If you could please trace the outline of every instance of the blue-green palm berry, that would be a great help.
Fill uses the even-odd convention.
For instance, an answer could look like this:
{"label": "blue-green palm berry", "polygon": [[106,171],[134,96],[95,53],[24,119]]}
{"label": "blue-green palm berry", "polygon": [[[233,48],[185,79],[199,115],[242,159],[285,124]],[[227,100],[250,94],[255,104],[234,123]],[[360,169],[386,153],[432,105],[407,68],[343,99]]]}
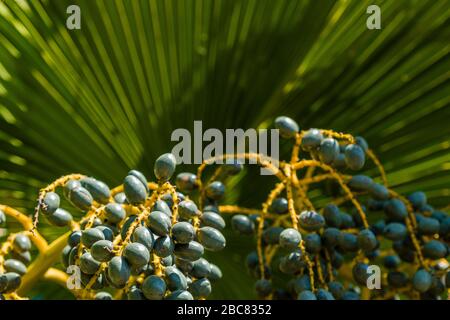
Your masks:
{"label": "blue-green palm berry", "polygon": [[255,229],[255,225],[253,221],[247,216],[243,215],[234,215],[231,220],[231,225],[232,229],[240,234],[245,235],[250,235],[254,233]]}
{"label": "blue-green palm berry", "polygon": [[323,208],[323,215],[325,219],[326,225],[332,227],[339,228],[341,224],[341,217],[339,209],[336,205],[332,204],[329,204]]}
{"label": "blue-green palm berry", "polygon": [[345,154],[341,152],[339,152],[336,156],[334,160],[331,165],[336,168],[339,169],[345,169],[347,165],[346,166],[345,158]]}
{"label": "blue-green palm berry", "polygon": [[387,280],[389,285],[395,288],[400,288],[404,287],[408,284],[409,280],[407,274],[403,272],[397,271],[391,271],[388,273]]}
{"label": "blue-green palm berry", "polygon": [[368,265],[364,263],[359,262],[354,265],[352,269],[352,274],[355,281],[359,284],[364,286],[367,285],[367,280],[370,275],[368,272]]}
{"label": "blue-green palm berry", "polygon": [[343,287],[342,283],[336,281],[332,281],[328,283],[328,288],[332,295],[337,299],[341,299],[345,292],[344,285]]}
{"label": "blue-green palm berry", "polygon": [[5,213],[1,210],[0,211],[0,225],[4,224],[6,221],[6,217]]}
{"label": "blue-green palm berry", "polygon": [[450,217],[446,217],[448,218],[443,219],[441,223],[440,224],[439,234],[444,237],[446,237],[450,236]]}
{"label": "blue-green palm berry", "polygon": [[221,279],[223,275],[222,276],[222,272],[220,269],[217,265],[213,264],[210,263],[211,270],[207,276],[208,279],[212,282],[217,281]]}
{"label": "blue-green palm berry", "polygon": [[161,259],[161,264],[164,266],[170,266],[174,265],[175,260],[175,256],[172,254],[166,257],[162,258]]}
{"label": "blue-green palm berry", "polygon": [[165,300],[194,300],[193,296],[192,295],[189,291],[183,290],[175,290],[165,297]]}
{"label": "blue-green palm berry", "polygon": [[286,274],[294,274],[299,271],[303,268],[305,264],[303,260],[302,261],[302,257],[300,249],[295,249],[286,256],[283,256],[280,260],[279,267],[280,271]]}
{"label": "blue-green palm berry", "polygon": [[438,220],[432,218],[424,217],[418,221],[418,232],[423,235],[432,235],[438,233],[439,233],[440,228],[440,224]]}
{"label": "blue-green palm berry", "polygon": [[111,294],[107,292],[99,292],[94,296],[94,300],[113,300],[113,298]]}
{"label": "blue-green palm berry", "polygon": [[207,197],[216,201],[220,201],[223,197],[225,194],[225,187],[223,183],[219,181],[214,181],[206,186],[205,190],[206,194]]}
{"label": "blue-green palm berry", "polygon": [[111,241],[107,240],[99,240],[92,245],[90,252],[93,258],[98,261],[103,262],[107,262],[111,260],[114,256],[113,249],[113,244]]}
{"label": "blue-green palm berry", "polygon": [[284,230],[282,227],[276,226],[272,226],[263,231],[262,236],[263,239],[266,244],[277,244],[279,243],[279,239],[280,233]]}
{"label": "blue-green palm berry", "polygon": [[376,183],[373,183],[371,187],[369,189],[370,194],[377,200],[388,200],[389,198],[389,191],[384,185]]}
{"label": "blue-green palm berry", "polygon": [[111,227],[105,225],[101,225],[94,228],[101,230],[104,235],[106,240],[113,241],[114,237],[114,233]]}
{"label": "blue-green palm berry", "polygon": [[192,295],[193,297],[197,299],[201,298],[205,298],[209,296],[211,294],[212,290],[210,281],[206,278],[201,278],[191,282],[193,283],[189,285],[189,291]]}
{"label": "blue-green palm berry", "polygon": [[445,285],[440,278],[439,278],[435,276],[433,278],[432,284],[428,292],[433,295],[438,296],[439,296],[444,293],[446,288]]}
{"label": "blue-green palm berry", "polygon": [[420,191],[416,191],[418,192],[414,192],[407,197],[415,209],[420,209],[426,205],[427,203],[427,198],[425,193]]}
{"label": "blue-green palm berry", "polygon": [[355,175],[349,180],[348,185],[349,187],[355,190],[364,190],[366,191],[370,190],[374,182],[373,181],[369,176],[363,175]]}
{"label": "blue-green palm berry", "polygon": [[186,290],[188,286],[186,278],[186,276],[177,268],[173,266],[169,266],[164,269],[165,277],[168,288],[172,291],[179,290]]}
{"label": "blue-green palm berry", "polygon": [[125,218],[126,214],[125,210],[120,203],[110,203],[106,205],[104,210],[105,214],[105,217],[109,223],[119,223]]}
{"label": "blue-green palm berry", "polygon": [[86,252],[80,256],[80,270],[86,274],[91,275],[95,274],[98,269],[99,268],[101,263],[93,258],[91,254],[92,253]]}
{"label": "blue-green palm berry", "polygon": [[83,230],[82,232],[81,239],[82,244],[86,247],[89,248],[96,242],[100,240],[105,240],[105,236],[101,230],[96,228],[92,228],[92,229]]}
{"label": "blue-green palm berry", "polygon": [[59,195],[54,192],[47,192],[43,200],[43,204],[41,208],[42,212],[46,215],[54,213],[59,207],[60,205],[60,199]]}
{"label": "blue-green palm berry", "polygon": [[127,299],[130,300],[145,300],[145,297],[141,289],[140,290],[137,286],[133,285],[134,286],[131,286],[127,293]]}
{"label": "blue-green palm berry", "polygon": [[15,251],[22,252],[29,251],[31,248],[31,242],[28,236],[27,236],[23,234],[17,234],[14,238],[13,243],[13,247]]}
{"label": "blue-green palm berry", "polygon": [[103,234],[104,235],[106,240],[113,241],[114,237],[119,231],[114,226],[108,225],[104,225],[103,223],[103,225],[95,227],[95,228],[100,230]]}
{"label": "blue-green palm berry", "polygon": [[333,228],[327,228],[323,231],[322,236],[323,244],[328,248],[333,248],[338,245],[341,232],[339,229]]}
{"label": "blue-green palm berry", "polygon": [[174,252],[177,257],[185,260],[192,261],[198,260],[204,253],[204,247],[199,243],[195,241],[191,241],[187,244],[176,244],[175,247]]}
{"label": "blue-green palm berry", "polygon": [[89,178],[84,178],[80,180],[81,185],[89,191],[95,201],[102,204],[107,204],[109,201],[111,194],[109,187],[103,182],[92,178],[87,177]]}
{"label": "blue-green palm berry", "polygon": [[319,129],[312,128],[307,131],[304,135],[301,142],[301,146],[304,148],[309,149],[313,149],[318,147],[323,139],[323,135]]}
{"label": "blue-green palm berry", "polygon": [[123,255],[131,265],[136,266],[143,266],[149,263],[150,259],[150,253],[146,247],[139,243],[135,242],[133,243],[129,243],[125,248],[123,252]]}
{"label": "blue-green palm berry", "polygon": [[419,269],[414,275],[412,280],[413,288],[422,293],[428,291],[430,288],[432,284],[432,277],[430,273],[424,269]]}
{"label": "blue-green palm berry", "polygon": [[288,203],[287,199],[282,197],[279,197],[275,199],[274,200],[270,206],[269,211],[278,214],[283,214],[288,212]]}
{"label": "blue-green palm berry", "polygon": [[190,219],[199,216],[200,212],[194,202],[190,200],[184,200],[179,203],[179,209],[178,207],[180,217],[187,219]]}
{"label": "blue-green palm berry", "polygon": [[61,262],[65,269],[66,268],[69,266],[69,254],[72,249],[73,248],[69,245],[66,245],[63,249],[61,255]]}
{"label": "blue-green palm berry", "polygon": [[162,212],[158,211],[152,211],[149,216],[148,219],[148,225],[152,232],[159,236],[163,236],[169,234],[169,232],[171,228],[171,220],[167,215]]}
{"label": "blue-green palm berry", "polygon": [[291,228],[287,228],[280,233],[279,239],[279,243],[281,247],[289,249],[294,249],[298,247],[302,239],[301,234],[295,229]]}
{"label": "blue-green palm berry", "polygon": [[369,148],[369,146],[367,142],[364,138],[360,136],[356,136],[355,139],[356,144],[362,148],[365,153],[366,153]]}
{"label": "blue-green palm berry", "polygon": [[367,229],[360,231],[357,238],[358,246],[364,251],[369,252],[375,249],[378,245],[376,237],[373,232]]}
{"label": "blue-green palm berry", "polygon": [[191,271],[190,270],[190,274],[196,278],[201,278],[206,277],[210,274],[211,270],[211,265],[206,259],[202,258],[199,259],[193,262],[193,267]]}
{"label": "blue-green palm berry", "polygon": [[137,170],[130,170],[127,175],[130,175],[135,177],[139,179],[142,183],[142,184],[146,186],[147,193],[148,191],[149,193],[148,182],[144,174],[141,172]]}
{"label": "blue-green palm berry", "polygon": [[368,199],[367,203],[367,207],[372,211],[379,211],[384,210],[384,207],[386,203],[387,202],[382,200]]}
{"label": "blue-green palm berry", "polygon": [[194,263],[191,261],[186,260],[176,257],[175,258],[175,264],[179,270],[180,270],[184,273],[189,273],[192,271]]}
{"label": "blue-green palm berry", "polygon": [[129,175],[125,177],[123,184],[124,188],[124,192],[128,201],[132,204],[140,204],[144,203],[147,197],[147,190],[146,185],[142,183],[139,179],[134,176],[130,175]]}
{"label": "blue-green palm berry", "polygon": [[162,300],[164,297],[167,288],[166,285],[165,281],[161,278],[155,275],[150,275],[152,276],[147,277],[142,284],[141,288],[144,295],[147,299],[152,300]]}
{"label": "blue-green palm berry", "polygon": [[358,245],[357,236],[353,234],[345,232],[341,232],[338,239],[338,243],[340,248],[346,252],[356,252],[358,249]]}
{"label": "blue-green palm berry", "polygon": [[306,235],[304,241],[305,239],[305,249],[310,253],[318,253],[321,249],[321,238],[318,234],[314,233],[309,233],[311,234]]}
{"label": "blue-green palm berry", "polygon": [[24,275],[26,273],[27,269],[27,268],[25,265],[25,264],[18,260],[14,259],[6,259],[8,260],[4,261],[4,267],[7,272],[14,272],[20,275]]}
{"label": "blue-green palm berry", "polygon": [[226,240],[222,233],[218,230],[214,228],[210,227],[201,227],[203,228],[199,228],[197,234],[198,240],[203,246],[206,250],[213,251],[219,251],[223,249],[226,245]]}
{"label": "blue-green palm berry", "polygon": [[401,240],[405,238],[407,234],[407,230],[404,224],[393,222],[388,224],[387,224],[384,230],[384,236],[388,239],[393,241],[397,241]]}
{"label": "blue-green palm berry", "polygon": [[109,261],[108,266],[108,270],[107,272],[108,278],[111,282],[113,284],[118,287],[121,287],[127,284],[131,274],[131,270],[129,265],[127,261],[124,257],[115,256]]}
{"label": "blue-green palm berry", "polygon": [[437,240],[429,240],[423,247],[423,252],[424,256],[433,259],[438,259],[446,257],[448,254],[448,250],[446,245],[441,242]]}
{"label": "blue-green palm berry", "polygon": [[345,147],[345,160],[348,167],[352,170],[358,170],[362,169],[365,163],[365,155],[363,150],[359,145],[355,144],[350,144]]}
{"label": "blue-green palm berry", "polygon": [[115,195],[114,194],[114,199],[115,203],[120,204],[124,204],[128,202],[126,196],[124,192],[120,192]]}
{"label": "blue-green palm berry", "polygon": [[353,291],[345,291],[341,298],[341,300],[360,300],[360,298],[359,294]]}
{"label": "blue-green palm berry", "polygon": [[168,217],[172,217],[172,212],[169,206],[165,201],[161,200],[157,200],[152,208],[151,212],[152,211],[159,211],[165,213]]}
{"label": "blue-green palm berry", "polygon": [[190,223],[186,222],[178,222],[173,225],[171,230],[171,234],[174,240],[178,243],[184,244],[188,243],[194,239],[195,235],[195,230],[193,226]]}
{"label": "blue-green palm berry", "polygon": [[270,295],[272,291],[272,284],[269,280],[265,279],[260,279],[256,281],[255,285],[255,289],[258,296],[262,298],[266,297]]}
{"label": "blue-green palm berry", "polygon": [[[344,262],[344,258],[342,254],[341,254],[337,251],[333,251],[331,254],[330,259],[331,257],[331,262],[332,266],[336,269],[338,269],[342,266]],[[355,249],[354,251],[356,251]]]}
{"label": "blue-green palm berry", "polygon": [[350,214],[343,212],[340,213],[341,223],[340,228],[344,229],[351,228],[355,227],[355,221],[354,223],[353,218]]}
{"label": "blue-green palm berry", "polygon": [[67,211],[61,208],[58,208],[57,210],[50,214],[46,216],[49,223],[55,226],[61,227],[70,225],[73,219],[72,215]]}
{"label": "blue-green palm berry", "polygon": [[321,215],[314,211],[304,211],[300,213],[299,218],[299,223],[302,228],[308,231],[316,231],[323,227],[325,224],[325,220],[322,215]]}
{"label": "blue-green palm berry", "polygon": [[331,292],[328,291],[321,288],[319,288],[316,294],[317,300],[335,300],[335,299]]}
{"label": "blue-green palm berry", "polygon": [[215,228],[221,230],[225,228],[226,224],[224,219],[218,213],[211,211],[204,211],[202,215],[200,217],[201,222],[201,226],[207,226]]}
{"label": "blue-green palm berry", "polygon": [[20,286],[21,284],[21,277],[18,273],[14,272],[8,272],[1,275],[0,276],[0,290],[3,285],[3,289],[0,292],[4,293],[8,293],[16,291]]}
{"label": "blue-green palm berry", "polygon": [[155,240],[153,249],[156,254],[157,255],[162,258],[168,257],[169,256],[173,253],[174,247],[175,246],[173,241],[172,240],[169,236],[162,236]]}
{"label": "blue-green palm berry", "polygon": [[384,257],[383,262],[384,266],[389,269],[394,269],[400,266],[401,262],[400,258],[396,255],[389,255]]}
{"label": "blue-green palm berry", "polygon": [[69,196],[71,191],[72,190],[78,187],[81,187],[81,184],[79,180],[70,180],[64,185],[64,189],[63,192],[65,197],[69,200]]}
{"label": "blue-green palm berry", "polygon": [[383,220],[379,220],[377,221],[371,225],[371,229],[374,233],[376,235],[382,235],[386,226],[386,222]]}
{"label": "blue-green palm berry", "polygon": [[408,213],[407,209],[405,205],[401,200],[397,199],[391,199],[386,203],[385,207],[385,211],[388,216],[392,219],[396,221],[402,221],[407,217]]}
{"label": "blue-green palm berry", "polygon": [[326,138],[321,141],[318,151],[319,159],[323,162],[327,164],[331,164],[337,157],[340,151],[339,148],[339,143],[333,138]]}
{"label": "blue-green palm berry", "polygon": [[196,174],[185,172],[182,173],[178,174],[176,178],[176,185],[178,189],[179,190],[184,193],[189,193],[197,189],[198,187]]}
{"label": "blue-green palm berry", "polygon": [[258,255],[256,251],[254,251],[250,253],[246,256],[246,265],[249,270],[251,270],[257,267],[259,263],[259,260]]}
{"label": "blue-green palm berry", "polygon": [[430,217],[439,221],[440,222],[441,222],[446,219],[448,215],[447,214],[447,213],[440,211],[436,210],[434,211],[433,211]]}
{"label": "blue-green palm berry", "polygon": [[275,128],[279,130],[279,133],[282,138],[289,139],[295,137],[295,136],[299,131],[300,130],[298,124],[292,119],[288,117],[284,116],[280,116],[275,119]]}
{"label": "blue-green palm berry", "polygon": [[304,290],[298,294],[298,300],[317,300],[317,298],[315,294],[312,291],[308,290]]}
{"label": "blue-green palm berry", "polygon": [[154,173],[157,179],[163,181],[168,181],[175,171],[176,165],[176,159],[174,155],[170,153],[166,153],[157,158],[154,165]]}
{"label": "blue-green palm berry", "polygon": [[86,211],[90,209],[94,200],[92,196],[89,191],[85,188],[81,186],[79,186],[70,190],[68,194],[68,199],[74,207],[75,207],[83,211]]}

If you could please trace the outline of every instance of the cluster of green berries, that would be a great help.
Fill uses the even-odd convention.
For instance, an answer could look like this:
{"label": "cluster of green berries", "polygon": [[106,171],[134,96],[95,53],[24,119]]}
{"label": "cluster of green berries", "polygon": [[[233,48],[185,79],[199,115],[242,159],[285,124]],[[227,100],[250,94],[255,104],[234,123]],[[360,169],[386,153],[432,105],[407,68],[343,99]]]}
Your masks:
{"label": "cluster of green berries", "polygon": [[[0,251],[0,300],[5,300],[4,294],[9,294],[15,292],[21,285],[22,277],[27,271],[27,266],[31,261],[31,256],[30,252],[32,245],[30,239],[26,233],[18,233],[14,234],[11,234],[5,242],[4,242]],[[6,224],[6,216],[4,212],[0,210],[0,227]]]}
{"label": "cluster of green berries", "polygon": [[[205,251],[220,251],[225,247],[226,241],[220,230],[224,227],[223,219],[214,212],[202,212],[194,201],[186,196],[198,187],[195,175],[184,173],[179,174],[176,178],[177,191],[171,187],[166,188],[169,180],[175,171],[176,162],[173,154],[164,154],[155,161],[154,172],[159,184],[156,191],[150,190],[146,177],[138,170],[131,170],[124,179],[123,191],[111,196],[111,192],[106,184],[92,178],[68,181],[65,185],[64,194],[71,203],[80,210],[87,211],[91,209],[94,202],[101,204],[95,215],[88,216],[81,222],[81,229],[72,232],[62,254],[62,262],[65,267],[77,265],[81,272],[81,285],[96,292],[94,299],[112,299],[112,291],[122,290],[119,296],[132,300],[157,300],[166,299],[187,300],[207,298],[211,292],[211,283],[222,278],[222,271],[203,257]],[[205,188],[206,197],[212,201],[218,201],[223,197],[225,190],[223,184],[213,183]]]}
{"label": "cluster of green berries", "polygon": [[[241,235],[256,235],[261,237],[261,255],[257,250],[247,255],[246,264],[251,275],[258,279],[255,285],[256,293],[262,298],[310,300],[356,300],[362,298],[362,293],[372,272],[369,266],[374,265],[382,268],[381,288],[371,293],[371,298],[382,298],[419,297],[423,299],[441,299],[450,286],[450,275],[448,259],[450,252],[450,216],[446,213],[435,209],[427,203],[426,195],[422,192],[414,192],[405,199],[397,197],[383,184],[375,182],[371,177],[361,174],[351,175],[353,171],[361,170],[364,166],[369,148],[365,139],[361,137],[354,138],[354,143],[342,142],[327,134],[329,130],[310,129],[302,133],[300,145],[301,155],[300,160],[316,160],[332,168],[338,174],[343,171],[346,175],[345,182],[354,198],[359,204],[365,216],[363,218],[351,200],[336,204],[332,199],[346,196],[341,187],[333,179],[317,183],[322,195],[332,197],[328,204],[319,209],[305,210],[305,196],[295,192],[293,201],[302,203],[299,210],[294,206],[298,229],[281,217],[290,215],[288,198],[280,195],[273,200],[268,210],[270,216],[265,218],[262,233],[258,234],[258,224],[262,215],[234,215],[231,220],[232,228]],[[278,117],[274,125],[280,130],[280,136],[287,139],[298,137],[300,130],[298,124],[288,117]],[[351,279],[346,278],[339,272],[349,267]],[[406,264],[410,264],[409,273],[402,267]],[[273,284],[285,282],[285,286],[277,287]],[[414,212],[408,212],[409,205]],[[275,253],[267,254],[273,248]],[[412,225],[412,221],[416,221],[416,226]]]}

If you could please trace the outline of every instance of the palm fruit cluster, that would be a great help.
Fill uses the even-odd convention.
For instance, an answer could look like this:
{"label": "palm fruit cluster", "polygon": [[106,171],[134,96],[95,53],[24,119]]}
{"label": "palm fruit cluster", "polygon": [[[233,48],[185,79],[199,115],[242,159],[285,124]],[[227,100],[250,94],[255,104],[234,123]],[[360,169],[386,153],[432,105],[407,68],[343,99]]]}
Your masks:
{"label": "palm fruit cluster", "polygon": [[[210,295],[212,282],[219,280],[222,276],[221,269],[203,258],[205,251],[218,252],[225,247],[226,241],[220,230],[224,227],[221,218],[200,210],[195,202],[189,198],[189,192],[198,189],[199,182],[194,175],[183,173],[177,176],[176,181],[179,191],[169,181],[175,171],[176,164],[175,157],[171,154],[164,154],[155,161],[154,172],[158,183],[148,182],[145,176],[137,170],[131,170],[125,178],[122,185],[112,190],[104,183],[93,178],[79,175],[72,175],[61,178],[40,193],[39,207],[41,212],[51,224],[59,226],[71,225],[73,230],[62,253],[62,263],[72,276],[75,266],[79,268],[79,279],[75,279],[73,292],[79,299],[110,299],[151,300],[172,299],[181,300],[204,299]],[[84,212],[84,216],[79,222],[74,222],[70,213],[60,207],[60,197],[54,190],[56,186],[62,187],[64,196],[76,208]],[[204,193],[207,200],[213,202],[221,199],[225,191],[223,184],[212,183],[205,188]]]}
{"label": "palm fruit cluster", "polygon": [[[20,287],[23,275],[27,272],[27,266],[31,260],[30,250],[32,249],[32,243],[27,233],[27,232],[11,233],[0,247],[0,300],[4,300],[8,298],[15,298],[17,289]],[[6,215],[3,210],[0,210],[0,228],[6,224]]]}
{"label": "palm fruit cluster", "polygon": [[[225,211],[238,214],[231,217],[231,226],[239,235],[256,235],[257,248],[247,256],[246,265],[252,276],[256,278],[255,288],[259,297],[277,299],[321,300],[394,299],[439,299],[447,297],[447,290],[450,286],[450,275],[448,259],[450,252],[450,216],[446,213],[435,209],[427,203],[426,195],[419,191],[404,197],[389,188],[383,168],[364,138],[322,129],[312,129],[301,131],[297,123],[288,117],[278,117],[275,121],[275,127],[279,129],[280,136],[293,142],[291,160],[281,163],[277,176],[280,180],[260,209],[237,208]],[[381,179],[375,179],[360,173],[369,159],[379,168]],[[369,278],[374,272],[373,266],[379,266],[381,287],[368,285],[375,278]],[[314,203],[312,193],[319,202],[319,206]]]}

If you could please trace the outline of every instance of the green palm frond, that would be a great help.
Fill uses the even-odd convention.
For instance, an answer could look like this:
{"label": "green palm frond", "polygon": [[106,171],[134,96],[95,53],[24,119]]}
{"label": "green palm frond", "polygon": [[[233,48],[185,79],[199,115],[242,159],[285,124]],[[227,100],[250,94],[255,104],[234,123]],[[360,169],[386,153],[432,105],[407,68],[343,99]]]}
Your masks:
{"label": "green palm frond", "polygon": [[[303,128],[316,127],[329,128],[365,136],[385,166],[391,185],[400,192],[407,193],[420,188],[428,194],[431,204],[439,207],[448,205],[450,198],[450,106],[450,45],[450,7],[447,0],[348,1],[310,0],[78,0],[82,15],[82,30],[68,30],[65,26],[66,8],[75,1],[5,0],[0,6],[0,202],[32,212],[37,190],[61,175],[76,172],[92,175],[112,185],[118,185],[129,168],[138,168],[151,177],[154,158],[174,146],[169,137],[175,128],[192,129],[194,120],[202,120],[204,128],[244,128],[268,125],[275,116],[282,114],[293,116]],[[210,258],[223,266],[226,279],[215,288],[215,298],[251,297],[251,281],[242,270],[243,255],[252,247],[243,248],[239,239],[228,233],[229,245],[225,256]],[[261,202],[262,193],[245,194],[254,184],[253,180],[244,178],[228,197],[253,206]],[[376,3],[382,8],[382,30],[366,29],[366,7]],[[246,280],[249,288],[238,293],[232,284]],[[368,166],[368,173],[377,176],[377,168]]]}

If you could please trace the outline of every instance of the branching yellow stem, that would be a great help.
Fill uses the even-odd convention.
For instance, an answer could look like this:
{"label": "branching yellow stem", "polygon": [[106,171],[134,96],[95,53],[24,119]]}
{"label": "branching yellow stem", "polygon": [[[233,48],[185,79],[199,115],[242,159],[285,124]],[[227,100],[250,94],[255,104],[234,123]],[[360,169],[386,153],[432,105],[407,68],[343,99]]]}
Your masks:
{"label": "branching yellow stem", "polygon": [[[22,226],[24,230],[32,230],[33,226],[33,222],[31,218],[17,210],[5,205],[0,205],[0,210],[2,211],[7,215],[13,218],[19,222]],[[24,232],[29,236],[31,240],[41,253],[47,250],[48,245],[46,241],[36,230],[32,232],[28,231]]]}

